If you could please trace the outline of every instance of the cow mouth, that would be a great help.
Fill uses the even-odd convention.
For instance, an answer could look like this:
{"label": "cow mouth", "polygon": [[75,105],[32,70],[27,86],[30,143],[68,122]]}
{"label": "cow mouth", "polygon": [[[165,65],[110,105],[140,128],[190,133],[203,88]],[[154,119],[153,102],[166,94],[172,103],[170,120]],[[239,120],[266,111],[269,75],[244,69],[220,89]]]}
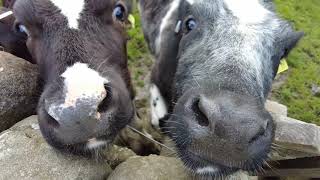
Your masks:
{"label": "cow mouth", "polygon": [[[249,158],[248,160],[243,160],[238,162],[231,159],[229,159],[222,161],[218,159],[216,160],[209,156],[207,152],[199,148],[193,149],[189,147],[193,146],[191,141],[190,143],[185,141],[181,142],[177,141],[175,133],[169,130],[171,128],[168,128],[167,135],[172,139],[175,144],[176,149],[178,157],[181,159],[187,169],[192,173],[201,177],[205,177],[216,178],[226,176],[236,172],[237,171],[242,170],[250,172],[260,172],[263,168],[265,163],[268,158],[269,150]],[[188,137],[181,135],[184,139],[188,139]]]}
{"label": "cow mouth", "polygon": [[236,172],[240,170],[242,170],[250,172],[256,172],[261,170],[265,161],[266,158],[261,158],[247,162],[242,163],[241,167],[233,166],[228,166],[233,164],[232,163],[231,161],[229,165],[226,165],[220,164],[211,160],[209,160],[188,150],[184,149],[178,149],[178,155],[179,157],[187,168],[194,174],[203,177],[208,177],[213,178],[227,176]]}
{"label": "cow mouth", "polygon": [[[62,135],[57,136],[56,130],[60,128],[61,124],[46,112],[44,106],[40,105],[38,109],[40,129],[44,137],[48,143],[56,149],[60,150],[64,152],[69,153],[76,155],[94,156],[101,152],[105,149],[111,146],[113,141],[118,133],[119,129],[124,128],[124,124],[119,127],[115,124],[120,121],[126,124],[134,118],[134,112],[128,112],[124,114],[122,113],[118,113],[114,108],[112,111],[104,112],[99,112],[100,117],[97,121],[97,127],[93,130],[91,134],[85,135],[80,139],[66,142]],[[81,132],[78,133],[81,134]]]}
{"label": "cow mouth", "polygon": [[215,177],[228,175],[235,172],[241,168],[230,167],[216,163],[198,155],[194,154],[194,153],[187,150],[178,150],[180,159],[181,159],[186,167],[192,172],[197,175]]}

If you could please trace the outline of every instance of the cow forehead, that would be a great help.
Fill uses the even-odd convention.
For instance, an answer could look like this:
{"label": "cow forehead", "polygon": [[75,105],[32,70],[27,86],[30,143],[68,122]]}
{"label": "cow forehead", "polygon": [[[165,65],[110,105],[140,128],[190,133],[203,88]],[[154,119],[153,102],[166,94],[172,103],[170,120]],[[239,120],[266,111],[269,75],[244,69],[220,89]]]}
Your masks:
{"label": "cow forehead", "polygon": [[[218,5],[218,11],[216,11],[216,13],[223,12],[222,9],[227,9],[234,17],[238,19],[241,24],[256,24],[264,21],[268,15],[272,13],[261,4],[263,3],[259,0],[196,0],[184,0],[187,2],[192,6],[196,7],[198,9],[205,9],[202,11],[214,10],[210,8],[207,8],[211,6],[213,7],[217,7]],[[206,14],[209,14],[204,12],[203,14],[208,15]]]}
{"label": "cow forehead", "polygon": [[264,7],[259,1],[260,0],[240,0],[242,1],[236,0],[224,0],[225,4],[230,11],[231,11],[233,15],[239,19],[240,23],[249,24],[254,24],[259,23],[265,20],[266,18],[271,12]]}
{"label": "cow forehead", "polygon": [[67,18],[69,27],[74,29],[78,29],[79,24],[78,20],[80,19],[81,12],[82,12],[85,6],[85,0],[79,0],[75,1],[69,0],[49,0],[59,9],[60,9],[62,14]]}

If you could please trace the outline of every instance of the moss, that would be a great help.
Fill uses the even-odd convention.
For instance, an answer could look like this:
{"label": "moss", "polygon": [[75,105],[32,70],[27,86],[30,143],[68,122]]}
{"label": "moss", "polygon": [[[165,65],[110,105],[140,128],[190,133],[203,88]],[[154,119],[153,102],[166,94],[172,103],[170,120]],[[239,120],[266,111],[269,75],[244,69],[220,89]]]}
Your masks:
{"label": "moss", "polygon": [[129,39],[128,46],[128,55],[129,67],[131,71],[133,79],[133,82],[136,87],[140,87],[140,88],[144,86],[144,80],[147,74],[150,72],[152,64],[151,57],[148,51],[148,48],[146,42],[145,42],[143,33],[141,27],[141,23],[140,19],[139,14],[136,10],[133,15],[134,15],[136,22],[136,26],[134,29],[130,29],[128,32],[130,40]]}
{"label": "moss", "polygon": [[290,67],[289,75],[286,83],[280,88],[273,91],[273,98],[288,106],[289,116],[298,119],[308,122],[311,122],[320,125],[320,98],[313,95],[311,90],[312,84],[320,85],[320,10],[320,0],[307,0],[303,1],[297,0],[275,0],[277,7],[277,11],[286,19],[292,22],[296,29],[304,31],[306,34],[294,51],[292,51],[288,58],[288,63]]}

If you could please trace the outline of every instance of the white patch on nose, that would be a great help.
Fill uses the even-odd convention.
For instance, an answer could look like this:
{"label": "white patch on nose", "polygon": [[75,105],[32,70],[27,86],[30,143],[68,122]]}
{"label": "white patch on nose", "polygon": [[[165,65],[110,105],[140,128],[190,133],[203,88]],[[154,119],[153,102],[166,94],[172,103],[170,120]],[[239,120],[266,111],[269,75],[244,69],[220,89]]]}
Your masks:
{"label": "white patch on nose", "polygon": [[159,127],[159,120],[165,116],[168,112],[166,104],[164,99],[161,94],[159,89],[156,85],[152,84],[150,88],[151,100],[150,98],[151,110],[152,119],[151,121],[152,125],[156,127]]}
{"label": "white patch on nose", "polygon": [[224,0],[225,4],[226,4],[228,9],[232,12],[234,16],[238,18],[241,23],[248,24],[254,24],[261,23],[270,12],[260,4],[259,0]]}
{"label": "white patch on nose", "polygon": [[79,24],[78,20],[80,19],[80,15],[83,10],[85,5],[85,1],[83,0],[79,0],[75,1],[71,0],[50,0],[54,5],[60,9],[62,14],[67,18],[69,27],[74,29],[78,29]]}
{"label": "white patch on nose", "polygon": [[162,39],[162,34],[164,30],[172,20],[171,19],[173,14],[178,8],[181,0],[174,0],[170,5],[170,7],[168,11],[164,17],[161,22],[159,33],[159,34],[156,40],[156,51],[159,52],[160,50],[161,43]]}
{"label": "white patch on nose", "polygon": [[219,171],[219,169],[214,167],[208,166],[208,167],[200,168],[199,167],[196,171],[197,174],[213,174]]}
{"label": "white patch on nose", "polygon": [[66,71],[61,75],[64,79],[64,88],[66,94],[65,99],[64,107],[75,106],[77,100],[85,98],[94,98],[97,102],[101,102],[105,98],[107,93],[104,86],[106,84],[110,82],[107,79],[103,77],[96,71],[90,68],[89,68],[87,64],[79,63],[75,63],[74,65],[66,69]]}
{"label": "white patch on nose", "polygon": [[102,146],[104,146],[108,143],[105,141],[95,139],[97,138],[93,138],[89,140],[88,141],[86,145],[88,149],[94,149],[98,148]]}

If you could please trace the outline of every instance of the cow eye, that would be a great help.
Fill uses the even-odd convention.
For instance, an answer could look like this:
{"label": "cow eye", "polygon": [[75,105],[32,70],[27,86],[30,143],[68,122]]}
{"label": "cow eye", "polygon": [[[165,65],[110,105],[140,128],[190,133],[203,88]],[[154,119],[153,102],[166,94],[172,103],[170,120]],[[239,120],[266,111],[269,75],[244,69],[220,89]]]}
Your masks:
{"label": "cow eye", "polygon": [[27,35],[25,36],[29,36],[29,33],[26,27],[26,26],[23,25],[19,23],[18,22],[15,26],[15,30],[17,33],[21,33]]}
{"label": "cow eye", "polygon": [[197,26],[197,22],[192,18],[191,18],[187,20],[185,26],[186,24],[186,28],[188,32],[194,30]]}
{"label": "cow eye", "polygon": [[119,4],[114,8],[113,14],[116,19],[120,21],[124,21],[125,19],[125,9],[123,5]]}

